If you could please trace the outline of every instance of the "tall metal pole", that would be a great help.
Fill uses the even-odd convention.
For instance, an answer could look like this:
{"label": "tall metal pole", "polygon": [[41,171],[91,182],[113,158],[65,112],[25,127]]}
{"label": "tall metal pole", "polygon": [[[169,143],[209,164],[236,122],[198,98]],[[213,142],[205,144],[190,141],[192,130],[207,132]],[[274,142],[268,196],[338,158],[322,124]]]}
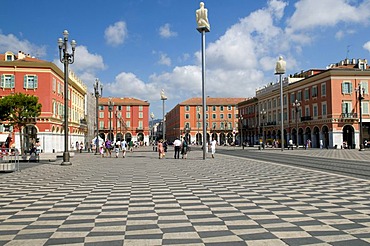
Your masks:
{"label": "tall metal pole", "polygon": [[202,143],[203,151],[203,160],[207,159],[206,158],[207,146],[207,141],[206,122],[206,101],[205,82],[205,30],[202,30],[202,75],[202,117],[203,125],[202,123],[203,133],[203,145]]}
{"label": "tall metal pole", "polygon": [[284,149],[284,140],[285,142],[284,135],[284,115],[283,96],[283,89],[282,74],[279,74],[280,79],[280,96],[281,112],[281,151],[285,150]]}
{"label": "tall metal pole", "polygon": [[162,99],[162,109],[163,113],[162,111],[163,119],[162,117],[163,121],[162,125],[163,133],[163,140],[167,139],[166,138],[166,131],[165,116],[165,99]]}
{"label": "tall metal pole", "polygon": [[363,96],[362,98],[363,92],[361,86],[361,84],[359,84],[359,99],[358,97],[359,103],[359,108],[360,118],[359,127],[360,133],[359,131],[360,135],[359,146],[359,150],[362,151],[364,150],[363,137],[362,120],[362,102]]}
{"label": "tall metal pole", "polygon": [[60,165],[73,165],[70,161],[70,157],[68,139],[68,78],[69,80],[68,73],[68,65],[73,63],[74,61],[74,53],[76,45],[76,41],[75,40],[71,40],[72,54],[68,53],[68,38],[69,34],[67,30],[64,30],[63,35],[63,39],[61,38],[58,39],[60,62],[64,64],[64,144],[63,161]]}
{"label": "tall metal pole", "polygon": [[[96,148],[95,151],[95,155],[97,155],[99,151],[98,148],[99,150],[99,98],[100,96],[101,98],[103,89],[101,83],[99,86],[99,81],[100,80],[96,79],[94,87],[94,91],[96,100],[96,139],[95,144]],[[99,94],[99,90],[100,88],[100,92]]]}
{"label": "tall metal pole", "polygon": [[286,62],[284,61],[282,56],[280,56],[278,61],[276,63],[275,72],[276,76],[277,74],[279,75],[280,89],[280,101],[281,119],[281,151],[285,150],[284,149],[284,116],[283,93],[283,86],[282,75],[285,74],[286,70]]}

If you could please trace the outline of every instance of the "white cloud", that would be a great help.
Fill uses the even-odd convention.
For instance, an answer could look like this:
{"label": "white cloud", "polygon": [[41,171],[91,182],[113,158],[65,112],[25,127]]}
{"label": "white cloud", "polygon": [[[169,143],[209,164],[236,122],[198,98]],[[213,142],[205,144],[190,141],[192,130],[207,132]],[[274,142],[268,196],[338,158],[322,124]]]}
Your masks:
{"label": "white cloud", "polygon": [[365,1],[358,7],[350,5],[351,2],[347,0],[299,0],[295,5],[296,11],[288,21],[288,25],[294,30],[299,30],[312,29],[316,27],[320,27],[334,26],[340,22],[352,22],[356,23],[361,21],[363,21],[369,17],[369,1]]}
{"label": "white cloud", "polygon": [[370,41],[366,42],[363,46],[363,48],[369,52],[370,52]]}
{"label": "white cloud", "polygon": [[123,44],[128,34],[126,23],[122,21],[119,21],[108,27],[105,31],[105,37],[106,41],[109,45],[116,46]]}
{"label": "white cloud", "polygon": [[177,36],[177,33],[172,31],[171,32],[170,25],[171,24],[167,23],[166,24],[160,27],[159,30],[159,35],[163,38],[168,38],[172,37]]}
{"label": "white cloud", "polygon": [[5,35],[0,33],[0,52],[3,53],[10,51],[16,54],[19,50],[25,53],[35,57],[40,58],[44,57],[46,54],[46,47],[44,46],[40,46],[33,44],[27,40],[22,40],[18,39],[15,35],[11,34]]}
{"label": "white cloud", "polygon": [[158,62],[158,63],[162,65],[171,66],[171,60],[168,56],[167,54],[162,53],[160,54],[160,58]]}

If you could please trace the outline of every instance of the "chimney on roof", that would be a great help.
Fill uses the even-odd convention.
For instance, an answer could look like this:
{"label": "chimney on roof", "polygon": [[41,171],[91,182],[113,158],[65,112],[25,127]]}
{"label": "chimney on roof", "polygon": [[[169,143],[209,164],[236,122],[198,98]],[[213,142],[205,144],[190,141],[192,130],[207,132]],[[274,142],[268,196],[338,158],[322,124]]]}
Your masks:
{"label": "chimney on roof", "polygon": [[18,60],[26,58],[25,57],[25,56],[23,52],[21,51],[19,51],[18,54]]}

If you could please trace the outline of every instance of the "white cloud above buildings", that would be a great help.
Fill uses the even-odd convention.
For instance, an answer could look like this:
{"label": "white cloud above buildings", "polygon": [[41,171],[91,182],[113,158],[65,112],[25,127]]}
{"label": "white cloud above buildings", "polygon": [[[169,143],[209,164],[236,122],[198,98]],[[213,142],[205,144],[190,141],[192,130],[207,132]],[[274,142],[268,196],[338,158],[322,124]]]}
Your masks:
{"label": "white cloud above buildings", "polygon": [[159,35],[163,38],[169,38],[177,36],[177,33],[171,30],[171,25],[168,23],[165,24],[159,28]]}
{"label": "white cloud above buildings", "polygon": [[127,38],[128,32],[126,24],[124,21],[119,21],[108,27],[105,30],[104,36],[106,41],[108,45],[115,46],[117,46],[124,43],[125,39]]}
{"label": "white cloud above buildings", "polygon": [[0,32],[0,50],[5,51],[3,52],[10,51],[14,53],[15,53],[19,51],[24,52],[22,53],[29,54],[37,58],[41,58],[45,56],[46,54],[46,46],[43,45],[41,46],[34,44],[27,40],[21,40],[14,35],[12,34],[5,35]]}

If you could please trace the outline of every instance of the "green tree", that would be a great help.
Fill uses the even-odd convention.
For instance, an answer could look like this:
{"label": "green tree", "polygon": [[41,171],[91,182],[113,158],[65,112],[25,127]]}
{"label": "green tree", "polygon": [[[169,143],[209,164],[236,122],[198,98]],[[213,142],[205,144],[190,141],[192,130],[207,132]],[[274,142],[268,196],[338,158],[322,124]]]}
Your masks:
{"label": "green tree", "polygon": [[0,120],[7,121],[10,125],[19,130],[20,138],[21,153],[24,153],[23,146],[23,134],[22,129],[29,123],[31,119],[35,119],[37,117],[41,114],[41,109],[42,105],[38,101],[38,97],[31,95],[24,94],[20,93],[17,93],[10,95],[0,98]]}

